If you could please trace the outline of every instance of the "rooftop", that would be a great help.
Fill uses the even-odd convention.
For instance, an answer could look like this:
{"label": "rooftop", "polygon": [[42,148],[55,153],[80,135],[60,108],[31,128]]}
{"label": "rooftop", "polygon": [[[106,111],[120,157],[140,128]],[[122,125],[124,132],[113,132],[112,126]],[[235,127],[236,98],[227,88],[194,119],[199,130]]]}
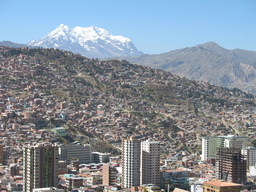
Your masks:
{"label": "rooftop", "polygon": [[228,182],[221,180],[210,180],[212,181],[207,181],[202,184],[206,184],[218,187],[226,187],[239,186],[243,186],[240,184],[229,182]]}

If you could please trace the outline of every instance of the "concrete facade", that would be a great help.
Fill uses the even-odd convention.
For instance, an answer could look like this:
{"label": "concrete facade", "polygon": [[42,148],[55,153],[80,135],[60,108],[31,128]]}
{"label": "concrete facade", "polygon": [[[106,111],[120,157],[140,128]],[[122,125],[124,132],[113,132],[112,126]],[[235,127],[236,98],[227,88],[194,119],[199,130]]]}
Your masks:
{"label": "concrete facade", "polygon": [[48,143],[43,143],[45,144],[39,144],[32,146],[28,146],[24,147],[23,152],[24,167],[23,174],[23,183],[24,181],[23,191],[27,192],[31,192],[34,188],[53,187],[57,187],[58,183],[58,147]]}
{"label": "concrete facade", "polygon": [[152,184],[156,186],[160,186],[160,147],[159,142],[155,141],[147,140],[148,141],[141,142],[141,165],[140,167],[141,171],[141,175],[140,180],[141,184]]}
{"label": "concrete facade", "polygon": [[127,139],[123,139],[122,146],[122,153],[123,151],[122,158],[123,162],[122,163],[122,169],[123,181],[122,181],[124,189],[125,188],[129,188],[133,186],[139,186],[140,184],[140,154],[141,142],[140,140],[136,140],[134,137],[130,137]]}

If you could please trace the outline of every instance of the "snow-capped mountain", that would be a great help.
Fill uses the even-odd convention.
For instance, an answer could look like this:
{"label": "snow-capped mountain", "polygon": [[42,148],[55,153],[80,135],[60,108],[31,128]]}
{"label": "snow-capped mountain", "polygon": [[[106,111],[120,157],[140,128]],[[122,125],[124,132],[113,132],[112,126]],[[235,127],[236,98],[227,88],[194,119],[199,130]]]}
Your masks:
{"label": "snow-capped mountain", "polygon": [[37,46],[45,48],[56,48],[74,52],[75,53],[79,53],[84,56],[92,58],[103,58],[125,56],[138,56],[144,53],[138,51],[130,39],[122,36],[115,36],[109,33],[107,30],[93,26],[89,27],[80,27],[78,26],[72,29],[62,23],[60,26],[46,36],[38,40],[34,40],[28,43],[29,46]]}

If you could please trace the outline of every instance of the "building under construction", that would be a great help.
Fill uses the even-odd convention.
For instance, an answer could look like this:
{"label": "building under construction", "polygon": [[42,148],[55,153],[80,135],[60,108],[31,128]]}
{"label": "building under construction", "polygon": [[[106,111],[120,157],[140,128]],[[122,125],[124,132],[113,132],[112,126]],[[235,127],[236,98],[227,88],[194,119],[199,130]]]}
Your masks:
{"label": "building under construction", "polygon": [[217,170],[217,177],[220,179],[231,182],[236,183],[242,184],[246,183],[246,161],[241,153],[241,149],[235,148],[218,148],[217,153],[218,157]]}

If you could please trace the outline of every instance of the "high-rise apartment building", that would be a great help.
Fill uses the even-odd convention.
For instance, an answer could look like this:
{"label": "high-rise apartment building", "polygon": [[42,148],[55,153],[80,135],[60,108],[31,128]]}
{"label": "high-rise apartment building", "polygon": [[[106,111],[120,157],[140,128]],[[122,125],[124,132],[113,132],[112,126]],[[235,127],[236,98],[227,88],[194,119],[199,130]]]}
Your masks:
{"label": "high-rise apartment building", "polygon": [[28,192],[34,191],[32,190],[36,188],[49,187],[57,187],[58,183],[58,147],[53,145],[49,143],[44,143],[42,144],[38,144],[31,146],[29,145],[24,147],[23,152],[23,162],[24,166],[23,175],[23,180],[24,184],[23,187],[23,191]]}
{"label": "high-rise apartment building", "polygon": [[241,150],[242,156],[243,154],[247,162],[247,168],[249,171],[249,167],[252,166],[256,166],[256,148],[254,147],[250,147],[252,146],[244,148]]}
{"label": "high-rise apartment building", "polygon": [[141,146],[141,141],[134,138],[135,137],[130,137],[127,139],[123,139],[122,146],[122,179],[123,187],[125,188],[129,188],[133,186],[139,186],[140,184],[140,156],[141,150],[140,152]]}
{"label": "high-rise apartment building", "polygon": [[143,184],[152,184],[156,186],[160,186],[160,147],[159,142],[149,140],[141,142],[140,140],[136,140],[134,137],[130,137],[127,139],[123,139],[122,149],[123,155],[122,154],[123,159],[122,166],[122,178],[123,188],[127,188],[139,186]]}
{"label": "high-rise apartment building", "polygon": [[241,149],[237,148],[219,148],[217,154],[218,154],[217,169],[217,175],[218,179],[220,179],[231,182],[235,183],[244,184],[246,181],[246,161],[241,153]]}
{"label": "high-rise apartment building", "polygon": [[239,148],[241,149],[245,147],[247,142],[247,137],[241,136],[227,135],[229,136],[221,136],[207,137],[203,137],[202,140],[202,160],[204,161],[208,159],[209,158],[217,158],[217,149],[220,148],[226,147],[229,148]]}
{"label": "high-rise apartment building", "polygon": [[141,157],[140,168],[141,172],[140,179],[140,184],[153,184],[156,186],[160,186],[160,147],[159,142],[155,141],[147,140],[148,141],[141,142]]}

